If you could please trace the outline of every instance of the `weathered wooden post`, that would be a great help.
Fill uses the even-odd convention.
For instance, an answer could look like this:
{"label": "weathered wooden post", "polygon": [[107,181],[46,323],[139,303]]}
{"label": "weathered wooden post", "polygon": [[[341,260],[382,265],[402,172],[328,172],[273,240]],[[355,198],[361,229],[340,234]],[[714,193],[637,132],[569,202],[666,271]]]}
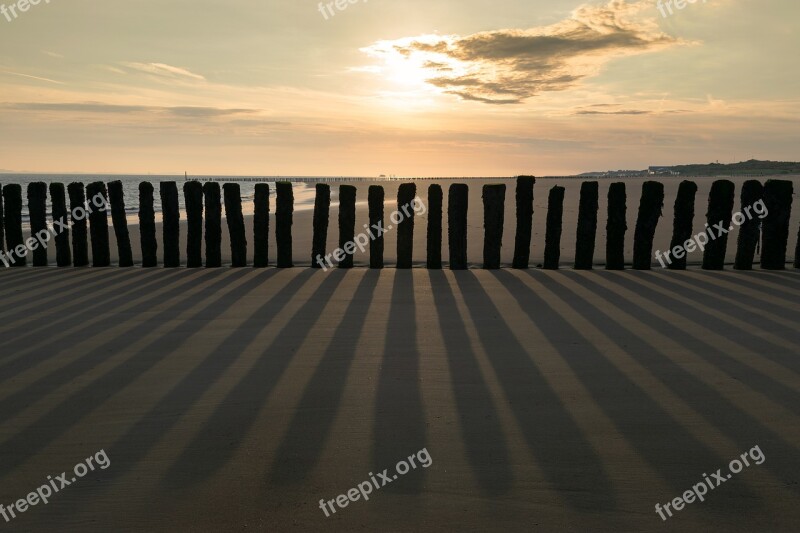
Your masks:
{"label": "weathered wooden post", "polygon": [[239,268],[247,266],[247,248],[246,233],[242,209],[240,187],[238,183],[225,183],[223,189],[226,217],[229,232],[231,251],[232,267]]}
{"label": "weathered wooden post", "polygon": [[4,202],[4,219],[7,245],[10,258],[14,260],[9,266],[22,267],[26,265],[27,248],[24,244],[24,240],[22,228],[22,189],[20,185],[16,184],[10,184],[3,187],[2,191]]}
{"label": "weathered wooden post", "polygon": [[574,268],[577,270],[591,270],[593,266],[594,251],[596,239],[597,221],[597,216],[599,204],[599,184],[595,181],[582,183],[580,193],[579,213],[577,226],[576,245]]}
{"label": "weathered wooden post", "polygon": [[49,189],[51,200],[53,221],[55,233],[56,261],[58,267],[69,267],[72,262],[72,257],[70,245],[70,232],[68,222],[68,214],[66,200],[66,191],[63,183],[51,183]]}
{"label": "weathered wooden post", "polygon": [[130,267],[134,266],[129,231],[127,225],[127,219],[122,182],[118,180],[108,183],[108,194],[111,207],[111,212],[112,220],[118,252],[119,262],[119,267]]}
{"label": "weathered wooden post", "polygon": [[737,251],[735,260],[734,269],[741,270],[752,270],[756,249],[760,238],[761,220],[753,212],[753,206],[763,199],[763,185],[757,180],[748,180],[743,185],[740,197],[741,207],[740,212],[735,215],[733,221],[739,225],[739,233]]}
{"label": "weathered wooden post", "polygon": [[203,217],[203,185],[198,181],[189,181],[184,183],[183,189],[187,221],[187,268],[202,268]]}
{"label": "weathered wooden post", "polygon": [[372,239],[370,246],[370,268],[375,269],[382,269],[384,266],[384,233],[385,229],[384,220],[384,197],[385,195],[383,187],[375,185],[368,188],[368,196],[370,232]]}
{"label": "weathered wooden post", "polygon": [[512,267],[516,269],[529,269],[532,234],[532,225],[534,210],[533,208],[535,177],[531,176],[518,176],[516,187],[516,225],[515,246]]}
{"label": "weathered wooden post", "polygon": [[353,267],[353,257],[356,246],[354,241],[355,237],[356,197],[357,192],[356,187],[342,184],[339,188],[339,248],[345,252],[344,258],[339,262],[338,267],[348,269]]}
{"label": "weathered wooden post", "polygon": [[222,213],[221,198],[221,190],[218,182],[205,182],[203,186],[205,209],[205,266],[208,268],[218,268],[222,266],[221,253],[221,241],[222,237],[221,220]]}
{"label": "weathered wooden post", "polygon": [[277,255],[277,268],[291,268],[293,265],[292,250],[292,232],[294,199],[292,185],[290,182],[277,182],[276,187],[276,233]]}
{"label": "weathered wooden post", "polygon": [[[670,250],[685,248],[692,236],[695,207],[695,199],[698,188],[694,182],[685,180],[680,183],[674,206],[674,211],[673,232],[670,246]],[[687,254],[681,254],[681,257],[669,256],[665,264],[668,269],[677,270],[685,270],[687,263]]]}
{"label": "weathered wooden post", "polygon": [[795,253],[795,257],[793,266],[796,268],[800,269],[800,230],[799,228],[798,233],[798,234]]}
{"label": "weathered wooden post", "polygon": [[428,269],[442,269],[442,244],[443,192],[441,186],[437,184],[431,184],[428,189],[428,214],[427,237],[427,258],[426,265]]}
{"label": "weathered wooden post", "polygon": [[723,270],[727,248],[728,232],[732,229],[731,221],[735,197],[735,185],[730,180],[717,180],[712,185],[709,197],[709,203],[707,215],[707,231],[716,236],[710,239],[704,252],[702,268],[706,270]]}
{"label": "weathered wooden post", "polygon": [[764,186],[763,197],[767,213],[762,222],[762,235],[761,268],[769,270],[784,270],[785,268],[791,210],[793,198],[793,182],[786,180],[768,180]]}
{"label": "weathered wooden post", "polygon": [[503,183],[496,185],[484,185],[482,194],[484,207],[484,241],[483,254],[484,260],[483,269],[499,269],[501,262],[501,253],[504,219],[505,206],[504,206],[506,187]]}
{"label": "weathered wooden post", "polygon": [[664,200],[664,187],[662,183],[653,181],[646,181],[643,185],[634,237],[634,253],[633,268],[639,270],[650,270],[652,261],[654,235],[659,220],[662,215]]}
{"label": "weathered wooden post", "polygon": [[0,252],[4,252],[6,250],[5,243],[5,228],[4,213],[2,197],[2,184],[0,184]]}
{"label": "weathered wooden post", "polygon": [[163,262],[165,268],[175,268],[180,267],[180,246],[179,242],[180,226],[180,216],[178,190],[176,182],[160,182],[160,190],[163,218],[163,239],[164,251]]}
{"label": "weathered wooden post", "polygon": [[543,268],[550,270],[558,270],[560,261],[560,251],[562,231],[563,213],[563,204],[565,191],[564,187],[555,186],[549,191],[548,202],[548,209],[546,223],[545,252],[544,257]]}
{"label": "weathered wooden post", "polygon": [[464,184],[452,184],[449,189],[448,194],[448,230],[449,252],[449,268],[452,270],[466,270],[468,267],[468,260],[467,253],[468,249],[467,232],[468,202],[469,192],[468,185]]}
{"label": "weathered wooden post", "polygon": [[624,253],[625,236],[627,229],[627,202],[626,187],[624,182],[618,182],[610,184],[608,192],[608,214],[606,230],[607,235],[606,244],[606,270],[624,270],[625,266]]}
{"label": "weathered wooden post", "polygon": [[330,186],[327,184],[317,184],[314,209],[311,263],[312,268],[322,268],[325,264],[328,229],[329,225],[331,199]]}
{"label": "weathered wooden post", "polygon": [[36,242],[33,252],[33,266],[38,267],[47,266],[48,262],[47,251],[47,244],[52,236],[47,228],[46,212],[47,210],[47,185],[43,182],[33,182],[28,185],[27,192],[28,205],[31,234],[32,239]]}
{"label": "weathered wooden post", "polygon": [[92,255],[92,267],[106,267],[110,266],[110,250],[108,224],[108,215],[107,211],[108,203],[108,195],[105,183],[101,182],[93,182],[86,187],[87,201],[87,206],[91,211],[89,215]]}
{"label": "weathered wooden post", "polygon": [[397,226],[397,269],[412,269],[413,253],[414,217],[413,202],[416,196],[416,185],[413,183],[404,183],[399,186],[397,201],[397,215],[398,220],[394,220],[394,213],[390,217],[390,221]]}
{"label": "weathered wooden post", "polygon": [[89,266],[88,249],[88,224],[86,208],[86,202],[84,185],[79,182],[73,182],[68,185],[67,189],[70,201],[70,210],[72,234],[73,265],[77,267]]}
{"label": "weathered wooden post", "polygon": [[270,212],[269,197],[270,190],[268,184],[264,183],[255,184],[254,199],[254,217],[253,221],[254,229],[254,268],[267,268],[269,260],[269,216]]}
{"label": "weathered wooden post", "polygon": [[139,211],[138,215],[140,231],[142,258],[142,268],[148,268],[157,267],[158,263],[157,254],[158,245],[156,235],[156,230],[154,204],[154,188],[152,184],[148,182],[141,182],[139,185]]}

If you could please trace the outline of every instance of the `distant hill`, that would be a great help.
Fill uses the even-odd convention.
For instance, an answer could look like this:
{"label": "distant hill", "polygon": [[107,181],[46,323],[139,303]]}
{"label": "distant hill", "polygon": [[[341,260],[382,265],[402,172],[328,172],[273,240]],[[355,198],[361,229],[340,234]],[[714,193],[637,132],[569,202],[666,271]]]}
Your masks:
{"label": "distant hill", "polygon": [[676,172],[683,176],[702,176],[735,175],[739,174],[762,175],[800,174],[800,163],[796,162],[781,162],[752,160],[730,164],[711,163],[709,164],[695,164],[671,166],[663,168]]}

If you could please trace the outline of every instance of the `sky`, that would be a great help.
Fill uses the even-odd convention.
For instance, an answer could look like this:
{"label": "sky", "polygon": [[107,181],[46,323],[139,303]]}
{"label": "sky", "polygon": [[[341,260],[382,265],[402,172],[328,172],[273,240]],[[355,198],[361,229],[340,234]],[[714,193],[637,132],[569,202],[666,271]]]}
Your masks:
{"label": "sky", "polygon": [[552,175],[686,163],[731,162],[750,159],[800,160],[800,37],[798,0],[701,0],[684,4],[654,0],[551,0],[340,0],[338,4],[306,0],[44,0],[22,11],[10,0],[0,0],[0,169],[14,172],[301,176],[473,176]]}

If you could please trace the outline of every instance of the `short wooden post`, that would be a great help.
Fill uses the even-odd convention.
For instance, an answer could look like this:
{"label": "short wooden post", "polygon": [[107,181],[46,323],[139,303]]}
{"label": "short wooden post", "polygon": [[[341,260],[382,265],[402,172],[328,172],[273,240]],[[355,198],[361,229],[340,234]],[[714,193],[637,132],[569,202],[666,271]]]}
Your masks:
{"label": "short wooden post", "polygon": [[10,266],[17,267],[23,267],[26,265],[27,249],[24,243],[22,224],[22,187],[16,183],[3,186],[2,191],[4,202],[4,221]]}
{"label": "short wooden post", "polygon": [[331,193],[329,184],[317,184],[313,220],[313,230],[312,245],[311,264],[312,268],[319,268],[326,267],[325,260],[330,215]]}
{"label": "short wooden post", "polygon": [[353,267],[353,257],[356,247],[355,241],[356,195],[357,194],[356,187],[342,184],[339,188],[339,248],[344,251],[344,257],[338,264],[339,268],[349,269]]}
{"label": "short wooden post", "polygon": [[148,182],[141,182],[139,185],[139,211],[138,216],[139,222],[142,258],[142,267],[147,268],[158,267],[157,253],[158,245],[156,235],[156,230],[154,204],[154,188],[152,184]]}
{"label": "short wooden post", "polygon": [[558,270],[560,261],[560,251],[562,231],[563,213],[563,204],[565,191],[564,187],[559,186],[555,186],[549,191],[546,228],[545,249],[543,268],[550,270]]}
{"label": "short wooden post", "polygon": [[[673,232],[670,246],[670,250],[681,249],[685,249],[692,236],[696,193],[698,189],[697,184],[691,181],[685,180],[680,183],[674,206],[674,213]],[[658,257],[659,261],[665,263],[662,265],[672,270],[685,270],[687,263],[687,254],[680,254],[679,258],[670,253],[670,256],[665,258]]]}
{"label": "short wooden post", "polygon": [[53,221],[55,233],[56,261],[58,267],[69,267],[72,262],[72,257],[70,245],[70,235],[67,206],[66,201],[66,190],[63,183],[51,183],[49,189],[51,200]]}
{"label": "short wooden post", "polygon": [[224,183],[223,189],[226,217],[230,240],[231,251],[232,267],[237,268],[247,267],[247,247],[246,234],[242,209],[240,187],[238,183]]}
{"label": "short wooden post", "polygon": [[373,185],[369,187],[368,193],[369,220],[370,226],[369,230],[372,238],[370,245],[370,268],[375,269],[382,269],[384,266],[384,233],[385,229],[384,220],[384,198],[385,194],[382,186]]}
{"label": "short wooden post", "polygon": [[218,268],[222,266],[221,253],[221,243],[222,237],[221,220],[222,216],[221,193],[221,189],[219,183],[215,182],[204,182],[203,187],[205,210],[205,264],[206,268]]}
{"label": "short wooden post", "polygon": [[86,187],[87,201],[88,207],[91,211],[89,215],[92,255],[92,263],[93,267],[106,267],[110,266],[110,250],[108,224],[108,195],[105,183],[101,182],[93,182]]}
{"label": "short wooden post", "polygon": [[180,267],[180,245],[179,241],[180,227],[180,216],[178,191],[176,182],[160,182],[160,190],[163,218],[163,246],[164,244],[163,259],[164,267],[169,268],[175,268]]}
{"label": "short wooden post", "polygon": [[768,270],[785,270],[791,210],[793,198],[793,182],[786,180],[768,180],[764,186],[763,197],[767,214],[762,223],[762,235],[761,268]]}
{"label": "short wooden post", "polygon": [[664,187],[662,183],[653,181],[647,181],[643,184],[634,238],[634,253],[633,268],[639,270],[650,270],[652,261],[654,235],[659,220],[662,215],[664,200]]}
{"label": "short wooden post", "polygon": [[506,185],[502,184],[496,185],[484,185],[482,195],[484,207],[484,239],[483,254],[484,260],[483,269],[499,269],[501,262],[501,253],[504,221]]}
{"label": "short wooden post", "polygon": [[597,220],[597,216],[599,204],[599,184],[595,181],[582,183],[580,193],[579,213],[578,217],[576,241],[576,249],[574,267],[577,270],[591,270],[593,266],[594,252],[596,240]]}
{"label": "short wooden post", "polygon": [[723,270],[727,248],[728,233],[732,228],[731,223],[733,208],[735,200],[735,185],[730,180],[717,180],[712,185],[709,198],[709,205],[707,215],[707,226],[706,231],[714,235],[705,246],[702,268],[706,270]]}
{"label": "short wooden post", "polygon": [[737,270],[752,270],[757,246],[759,242],[761,226],[761,220],[753,211],[755,204],[763,200],[763,186],[759,180],[748,180],[743,185],[740,196],[741,208],[732,220],[739,225],[739,233],[737,250],[734,267]]}
{"label": "short wooden post", "polygon": [[627,230],[627,201],[626,186],[624,182],[618,182],[610,184],[608,192],[608,215],[606,229],[606,270],[624,270],[625,266],[624,252],[625,238]]}
{"label": "short wooden post", "polygon": [[292,185],[290,182],[277,182],[276,187],[276,233],[277,255],[277,268],[291,268],[293,265],[292,250],[292,231],[294,199]]}
{"label": "short wooden post", "polygon": [[532,224],[534,211],[533,207],[535,178],[532,176],[517,176],[516,193],[516,225],[515,246],[512,267],[516,269],[529,269],[532,234]]}
{"label": "short wooden post", "polygon": [[127,217],[124,199],[124,195],[122,182],[118,180],[108,183],[108,194],[111,207],[111,212],[112,220],[118,252],[119,264],[120,267],[130,267],[134,266],[129,231],[127,225]]}
{"label": "short wooden post", "polygon": [[269,185],[265,183],[260,183],[255,185],[254,196],[254,217],[253,221],[254,229],[254,268],[267,268],[269,261],[269,216],[270,212],[269,197],[270,192]]}
{"label": "short wooden post", "polygon": [[468,229],[467,219],[468,215],[468,202],[469,192],[468,185],[464,184],[452,184],[449,189],[448,194],[448,232],[449,254],[449,268],[452,270],[466,270],[468,267],[468,259],[467,255],[468,249],[467,233]]}
{"label": "short wooden post", "polygon": [[33,267],[40,267],[47,266],[48,262],[47,251],[47,244],[51,238],[51,234],[47,227],[46,213],[47,211],[47,185],[43,182],[33,182],[28,185],[27,192],[31,237],[35,242],[33,252]]}
{"label": "short wooden post", "polygon": [[198,181],[189,181],[184,183],[183,189],[187,221],[187,268],[198,268],[202,267],[203,218],[203,185]]}
{"label": "short wooden post", "polygon": [[442,244],[443,192],[441,186],[437,184],[431,184],[428,189],[428,199],[427,250],[427,258],[426,265],[428,269],[442,269]]}
{"label": "short wooden post", "polygon": [[[408,269],[412,268],[413,260],[414,215],[413,203],[416,196],[416,185],[413,183],[404,183],[399,186],[397,201],[397,211],[390,216],[390,222],[397,225],[397,269]],[[399,220],[394,220],[395,216]]]}

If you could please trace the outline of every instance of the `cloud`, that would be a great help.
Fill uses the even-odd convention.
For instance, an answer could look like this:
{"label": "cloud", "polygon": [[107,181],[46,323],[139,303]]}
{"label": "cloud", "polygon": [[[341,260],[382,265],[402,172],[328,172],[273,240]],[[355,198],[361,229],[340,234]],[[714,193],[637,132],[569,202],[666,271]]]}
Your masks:
{"label": "cloud", "polygon": [[[427,35],[377,42],[361,51],[384,62],[384,73],[393,69],[418,72],[427,84],[443,92],[456,95],[463,99],[493,104],[516,104],[543,92],[567,90],[585,78],[598,74],[605,64],[615,58],[665,49],[686,42],[661,32],[653,15],[652,2],[642,1],[611,0],[602,5],[583,5],[574,10],[570,18],[549,26],[527,29],[506,29],[483,32],[465,36],[451,35]],[[641,14],[646,8],[648,15]]]}
{"label": "cloud", "polygon": [[185,68],[177,67],[162,63],[151,63],[129,62],[125,62],[120,64],[129,69],[153,75],[157,77],[174,79],[178,78],[189,79],[200,81],[206,80],[203,76],[193,73]]}
{"label": "cloud", "polygon": [[168,115],[176,117],[203,118],[225,117],[235,115],[245,115],[257,113],[257,109],[233,109],[209,107],[175,106],[176,107],[108,104],[93,102],[82,102],[80,103],[12,103],[0,104],[0,109],[4,109],[20,111],[42,111],[72,113],[117,114],[142,114],[151,113]]}

